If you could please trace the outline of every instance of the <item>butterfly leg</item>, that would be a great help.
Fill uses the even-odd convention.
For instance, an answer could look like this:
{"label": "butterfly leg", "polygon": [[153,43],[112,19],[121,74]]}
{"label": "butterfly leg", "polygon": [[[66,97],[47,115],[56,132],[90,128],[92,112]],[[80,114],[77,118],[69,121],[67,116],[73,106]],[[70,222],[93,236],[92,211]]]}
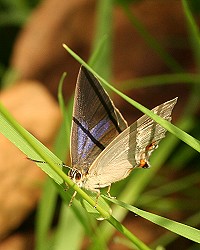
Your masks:
{"label": "butterfly leg", "polygon": [[107,194],[109,198],[117,198],[112,196],[111,196],[110,192],[111,188],[111,183],[108,187]]}
{"label": "butterfly leg", "polygon": [[69,189],[69,185],[65,182],[64,191],[67,191]]}
{"label": "butterfly leg", "polygon": [[69,187],[67,184],[66,187],[65,186],[64,191],[66,191],[70,188]]}
{"label": "butterfly leg", "polygon": [[77,191],[75,191],[72,196],[68,206],[70,207],[71,206],[74,199],[77,193]]}
{"label": "butterfly leg", "polygon": [[100,190],[98,189],[93,190],[97,193],[94,207],[95,209],[97,207],[98,201],[100,194]]}

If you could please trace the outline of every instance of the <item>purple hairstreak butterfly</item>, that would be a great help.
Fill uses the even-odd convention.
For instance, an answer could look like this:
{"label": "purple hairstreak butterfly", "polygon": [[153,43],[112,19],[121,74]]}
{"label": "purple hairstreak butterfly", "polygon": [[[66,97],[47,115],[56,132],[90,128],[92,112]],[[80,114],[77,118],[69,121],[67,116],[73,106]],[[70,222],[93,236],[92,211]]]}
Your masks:
{"label": "purple hairstreak butterfly", "polygon": [[[71,133],[71,157],[72,167],[69,172],[71,179],[80,187],[97,193],[97,199],[100,194],[100,188],[108,187],[108,195],[110,195],[109,191],[112,183],[119,181],[127,177],[133,169],[137,167],[142,168],[146,168],[150,167],[149,158],[152,152],[157,148],[159,143],[165,136],[166,130],[160,125],[146,115],[144,115],[128,127],[127,123],[109,96],[95,76],[84,67],[82,65],[78,77],[75,92],[73,114],[73,119]],[[171,113],[178,99],[176,98],[155,107],[152,111],[167,121],[171,121]],[[76,191],[73,196],[76,195]]]}
{"label": "purple hairstreak butterfly", "polygon": [[[68,167],[63,162],[63,166],[70,168],[69,173],[70,178],[80,187],[97,193],[96,203],[100,194],[100,188],[108,187],[107,194],[111,197],[109,192],[111,184],[126,178],[134,168],[146,168],[150,167],[149,158],[153,151],[157,148],[160,141],[165,137],[166,131],[163,127],[146,115],[144,115],[131,125],[129,126],[118,109],[115,106],[113,102],[96,77],[84,67],[81,66],[76,85],[74,100],[74,104],[71,133],[71,145],[70,150],[72,167]],[[171,113],[177,101],[177,97],[152,109],[153,112],[168,121],[171,121]],[[71,204],[76,194],[76,190],[70,202]],[[41,161],[34,160],[36,163]]]}

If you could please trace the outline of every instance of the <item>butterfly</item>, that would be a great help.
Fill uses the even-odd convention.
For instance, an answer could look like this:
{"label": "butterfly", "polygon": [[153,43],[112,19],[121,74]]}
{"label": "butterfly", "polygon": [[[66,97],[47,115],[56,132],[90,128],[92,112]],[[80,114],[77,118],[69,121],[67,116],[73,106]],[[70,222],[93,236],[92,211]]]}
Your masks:
{"label": "butterfly", "polygon": [[[166,129],[146,115],[144,115],[131,125],[129,126],[118,109],[115,106],[113,102],[96,77],[83,66],[81,66],[78,77],[75,91],[73,113],[71,133],[71,147],[70,151],[72,167],[69,172],[70,178],[80,187],[97,193],[97,200],[100,194],[100,188],[108,187],[108,192],[109,197],[111,184],[126,178],[135,167],[146,168],[150,167],[149,158],[153,151],[157,148],[160,141],[165,137]],[[168,121],[171,121],[171,113],[177,101],[177,97],[152,109],[153,112]],[[71,200],[76,196],[75,192]]]}

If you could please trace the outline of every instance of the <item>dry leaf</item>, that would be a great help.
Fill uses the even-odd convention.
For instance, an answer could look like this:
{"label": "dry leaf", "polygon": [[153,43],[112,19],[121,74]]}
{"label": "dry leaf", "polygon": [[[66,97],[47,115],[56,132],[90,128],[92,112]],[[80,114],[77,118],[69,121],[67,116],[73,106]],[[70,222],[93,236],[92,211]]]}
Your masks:
{"label": "dry leaf", "polygon": [[[45,175],[35,164],[27,160],[25,155],[3,136],[0,133],[0,173],[1,177],[0,200],[0,239],[7,234],[13,229],[20,225],[21,223],[34,208],[39,198],[42,185]],[[60,124],[60,112],[57,104],[42,85],[36,82],[30,81],[26,82],[22,82],[9,89],[3,91],[0,95],[0,100],[17,120],[23,126],[47,146],[52,145],[53,140]]]}

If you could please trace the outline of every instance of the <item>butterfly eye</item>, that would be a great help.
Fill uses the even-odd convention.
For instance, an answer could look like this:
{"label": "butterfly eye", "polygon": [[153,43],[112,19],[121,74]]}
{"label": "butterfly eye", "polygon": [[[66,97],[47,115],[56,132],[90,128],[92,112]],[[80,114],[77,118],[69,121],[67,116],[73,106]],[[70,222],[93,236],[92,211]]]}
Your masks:
{"label": "butterfly eye", "polygon": [[75,175],[75,179],[78,180],[80,180],[82,177],[81,173],[77,171]]}

